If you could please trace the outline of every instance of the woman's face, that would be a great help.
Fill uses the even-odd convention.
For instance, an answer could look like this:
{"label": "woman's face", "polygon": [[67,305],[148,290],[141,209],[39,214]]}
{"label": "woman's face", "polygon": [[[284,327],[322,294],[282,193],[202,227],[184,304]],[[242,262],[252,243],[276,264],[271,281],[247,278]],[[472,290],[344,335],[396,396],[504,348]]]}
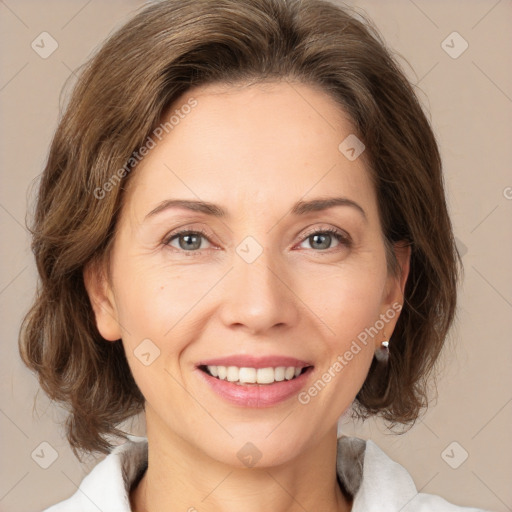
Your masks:
{"label": "woman's face", "polygon": [[[340,107],[325,93],[302,84],[279,83],[232,88],[211,85],[190,90],[174,104],[163,123],[174,113],[168,134],[152,148],[134,171],[119,223],[111,258],[112,280],[103,296],[86,277],[100,332],[108,341],[121,338],[131,371],[146,400],[147,435],[178,440],[214,459],[236,465],[246,464],[246,455],[258,458],[260,466],[281,464],[314,446],[335,427],[338,417],[349,407],[366,378],[376,347],[390,337],[398,317],[404,283],[388,275],[375,193],[351,126]],[[406,270],[408,253],[396,253]],[[321,200],[344,198],[328,207]]]}

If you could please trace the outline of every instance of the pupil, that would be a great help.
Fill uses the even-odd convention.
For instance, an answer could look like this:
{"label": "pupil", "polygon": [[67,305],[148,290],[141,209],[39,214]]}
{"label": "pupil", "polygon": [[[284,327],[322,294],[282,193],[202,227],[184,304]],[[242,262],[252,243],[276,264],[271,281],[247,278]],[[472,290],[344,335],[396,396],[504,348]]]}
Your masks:
{"label": "pupil", "polygon": [[198,249],[200,246],[200,237],[197,236],[199,235],[192,234],[188,234],[190,235],[185,235],[181,238],[186,241],[185,242],[184,244],[179,244],[181,245],[183,249]]}
{"label": "pupil", "polygon": [[317,235],[313,235],[314,243],[316,243],[318,238],[323,238],[327,240],[327,243],[324,242],[322,246],[322,242],[320,242],[321,248],[329,248],[330,235],[323,235],[315,234]]}

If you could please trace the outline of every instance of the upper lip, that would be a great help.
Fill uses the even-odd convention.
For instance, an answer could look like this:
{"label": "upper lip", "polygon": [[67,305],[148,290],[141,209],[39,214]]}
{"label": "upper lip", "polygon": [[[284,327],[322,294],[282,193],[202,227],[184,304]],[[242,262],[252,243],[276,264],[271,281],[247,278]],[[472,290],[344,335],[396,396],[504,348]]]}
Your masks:
{"label": "upper lip", "polygon": [[233,355],[222,357],[200,361],[196,366],[229,366],[253,368],[282,367],[290,367],[303,368],[313,365],[309,362],[291,357],[275,355],[262,356],[240,355]]}

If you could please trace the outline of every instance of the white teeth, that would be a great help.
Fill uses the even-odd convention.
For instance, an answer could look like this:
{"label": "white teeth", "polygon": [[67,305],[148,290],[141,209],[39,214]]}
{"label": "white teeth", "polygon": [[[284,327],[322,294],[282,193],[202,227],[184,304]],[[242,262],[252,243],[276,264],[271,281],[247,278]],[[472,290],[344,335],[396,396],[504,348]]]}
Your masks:
{"label": "white teeth", "polygon": [[285,371],[285,379],[287,380],[291,380],[294,376],[295,372],[295,368],[293,367],[287,367]]}
{"label": "white teeth", "polygon": [[274,376],[275,380],[279,382],[284,380],[285,378],[285,372],[286,368],[284,367],[276,367],[274,371]]}
{"label": "white teeth", "polygon": [[270,367],[266,368],[261,368],[257,369],[257,383],[260,384],[269,384],[274,382],[275,381],[274,376],[274,369]]}
{"label": "white teeth", "polygon": [[246,383],[269,384],[276,382],[280,382],[284,380],[290,380],[300,375],[302,371],[302,367],[282,367],[252,368],[248,367],[222,366],[207,366],[207,370],[211,375],[220,379],[242,384]]}
{"label": "white teeth", "polygon": [[239,369],[239,381],[242,383],[255,383],[257,380],[257,373],[256,369],[252,368],[249,368],[243,367]]}
{"label": "white teeth", "polygon": [[238,368],[234,366],[229,366],[227,369],[227,374],[226,379],[230,382],[235,382],[239,380],[239,368]]}

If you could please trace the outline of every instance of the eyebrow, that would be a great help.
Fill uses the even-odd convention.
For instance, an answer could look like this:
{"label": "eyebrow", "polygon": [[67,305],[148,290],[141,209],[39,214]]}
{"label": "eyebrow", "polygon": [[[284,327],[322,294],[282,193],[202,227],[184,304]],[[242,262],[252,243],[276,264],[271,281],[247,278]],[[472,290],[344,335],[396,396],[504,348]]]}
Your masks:
{"label": "eyebrow", "polygon": [[[168,199],[161,202],[145,216],[145,220],[163,211],[174,208],[182,208],[220,218],[224,218],[228,216],[227,211],[220,206],[210,202],[195,200],[173,199]],[[319,198],[307,201],[299,201],[294,204],[291,210],[292,214],[298,216],[305,215],[312,212],[322,211],[337,206],[345,206],[352,207],[358,211],[367,222],[367,216],[365,211],[357,202],[345,197],[330,197],[328,198]]]}

